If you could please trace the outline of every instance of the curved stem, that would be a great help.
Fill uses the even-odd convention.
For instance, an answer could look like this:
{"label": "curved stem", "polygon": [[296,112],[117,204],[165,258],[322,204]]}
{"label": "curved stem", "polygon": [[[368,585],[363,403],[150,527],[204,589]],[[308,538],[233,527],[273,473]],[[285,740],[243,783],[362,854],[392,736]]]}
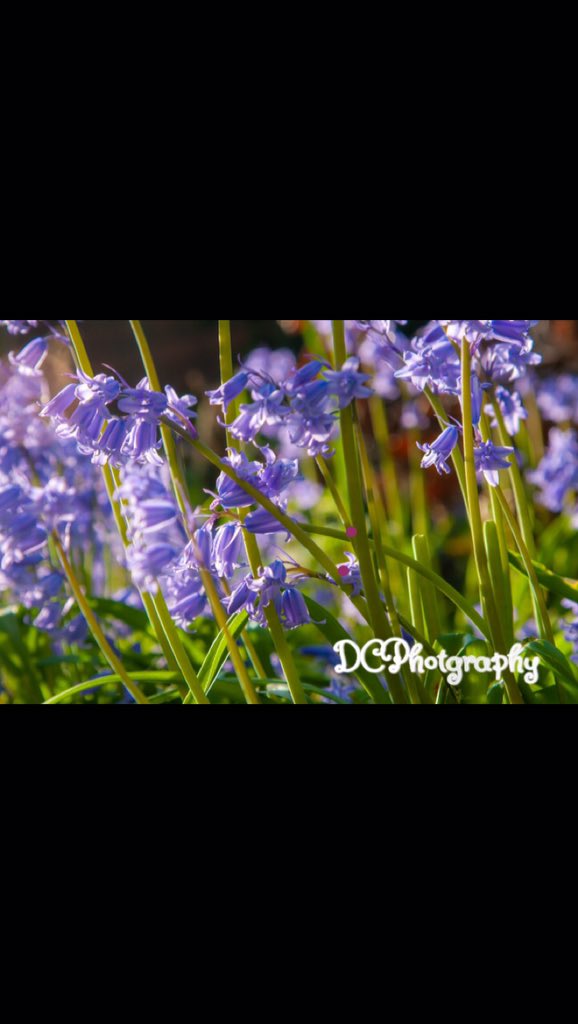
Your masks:
{"label": "curved stem", "polygon": [[[176,446],[173,434],[167,425],[161,423],[161,434],[164,448],[167,458],[176,499],[186,524],[190,514],[190,508],[188,500],[186,484],[183,479]],[[140,320],[129,320],[139,351],[144,368],[153,390],[159,392],[163,389],[150,346]]]}
{"label": "curved stem", "polygon": [[[364,501],[363,479],[361,474],[359,456],[356,444],[354,410],[352,405],[341,411],[341,439],[344,451],[351,522],[357,530],[354,546],[358,558],[364,591],[376,637],[384,640],[393,637],[392,628],[383,604],[368,538],[366,512]],[[338,369],[345,364],[347,358],[345,320],[333,320],[333,326],[335,361]],[[389,688],[393,701],[398,704],[407,704],[407,698],[400,682],[392,677]]]}
{"label": "curved stem", "polygon": [[[443,594],[464,614],[486,639],[492,639],[488,625],[462,594],[454,588],[442,577],[410,556],[382,542],[382,549],[387,557],[411,569],[416,573],[433,584]],[[306,525],[304,528],[313,534],[332,538],[343,541],[347,539],[344,532],[332,529]]]}
{"label": "curved stem", "polygon": [[539,621],[542,637],[555,647],[555,639],[543,591],[539,581],[533,561],[515,517],[501,488],[499,486],[495,490],[505,517],[507,521],[523,561],[528,576],[531,582],[539,611]]}
{"label": "curved stem", "polygon": [[286,532],[294,536],[329,574],[338,587],[342,585],[342,580],[336,565],[329,557],[308,535],[301,524],[286,514],[282,510],[250,483],[242,478],[229,466],[223,463],[219,456],[198,439],[194,439],[183,429],[174,424],[170,424],[172,429],[177,433],[207,461],[237,484],[254,502],[272,515],[280,524]]}
{"label": "curved stem", "polygon": [[137,685],[130,677],[119,658],[110,645],[84,593],[57,533],[53,532],[52,539],[64,572],[77,604],[89,627],[91,632],[103,655],[113,672],[120,677],[125,687],[138,704],[149,704],[148,700]]}

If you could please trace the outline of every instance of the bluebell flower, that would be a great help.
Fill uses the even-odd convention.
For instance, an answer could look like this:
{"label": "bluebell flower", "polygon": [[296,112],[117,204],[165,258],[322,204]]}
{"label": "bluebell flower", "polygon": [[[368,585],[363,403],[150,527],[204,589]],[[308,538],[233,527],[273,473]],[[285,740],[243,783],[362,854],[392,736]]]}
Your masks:
{"label": "bluebell flower", "polygon": [[540,383],[537,397],[540,410],[546,421],[557,424],[578,424],[578,375],[562,374]]}
{"label": "bluebell flower", "polygon": [[37,376],[41,373],[41,369],[45,361],[48,354],[48,338],[37,338],[30,342],[18,353],[12,352],[9,355],[9,359],[13,366],[20,372],[26,375]]}
{"label": "bluebell flower", "polygon": [[[225,472],[219,476],[217,483],[217,499],[215,503],[215,507],[221,506],[224,510],[234,510],[240,508],[245,508],[254,504],[253,500],[242,487],[232,480]],[[256,461],[250,461],[245,453],[229,450],[228,456],[223,461],[224,465],[232,469],[240,479],[256,487],[258,486],[259,476],[262,471],[262,465]]]}
{"label": "bluebell flower", "polygon": [[[509,436],[514,437],[519,433],[522,422],[528,419],[528,414],[525,408],[521,397],[518,392],[511,392],[502,386],[496,387],[496,399],[499,405],[504,421]],[[492,421],[492,425],[495,429],[498,425],[493,407],[490,405],[486,407],[486,412],[493,417]]]}
{"label": "bluebell flower", "polygon": [[[244,527],[249,533],[262,536],[270,536],[285,533],[288,541],[290,536],[275,516],[264,508],[258,508],[247,516],[244,522]],[[285,511],[284,507],[281,511]]]}
{"label": "bluebell flower", "polygon": [[36,328],[43,322],[39,320],[0,320],[0,325],[6,327],[10,334],[16,335],[21,334],[28,334],[32,328]]}
{"label": "bluebell flower", "polygon": [[318,377],[320,373],[328,364],[319,360],[311,360],[295,372],[283,385],[283,389],[287,395],[293,398],[299,395],[310,384]]}
{"label": "bluebell flower", "polygon": [[188,395],[180,398],[170,386],[164,392],[155,392],[146,377],[134,389],[117,378],[104,375],[91,377],[78,370],[76,383],[68,385],[43,408],[41,415],[52,420],[60,437],[75,439],[82,454],[90,455],[94,463],[103,465],[109,462],[117,467],[131,461],[161,466],[163,461],[159,453],[161,445],[159,429],[162,422],[170,421],[187,430],[195,438],[196,431],[193,425],[195,398]]}
{"label": "bluebell flower", "polygon": [[[484,397],[484,393],[490,385],[483,385],[477,374],[473,374],[471,383],[472,405],[472,421],[474,427],[478,427],[480,423],[483,410]],[[462,379],[459,382],[460,393],[461,395]]]}
{"label": "bluebell flower", "polygon": [[47,538],[46,530],[38,523],[36,515],[32,512],[21,512],[15,514],[11,513],[9,517],[3,513],[0,517],[0,551],[2,568],[5,569],[11,565],[26,561],[31,556],[45,549]]}
{"label": "bluebell flower", "polygon": [[122,444],[121,453],[133,460],[162,465],[163,461],[159,453],[161,442],[159,435],[159,423],[168,410],[168,399],[165,393],[152,391],[149,382],[146,378],[134,388],[124,388],[118,400],[118,409],[128,417],[126,435]]}
{"label": "bluebell flower", "polygon": [[246,611],[252,620],[263,626],[266,625],[266,611],[270,606],[274,607],[283,626],[290,631],[312,622],[305,600],[296,587],[287,584],[287,570],[281,561],[277,560],[270,565],[263,568],[257,578],[249,574],[235,588],[227,601],[227,606],[230,616],[241,611]]}
{"label": "bluebell flower", "polygon": [[269,379],[276,388],[293,375],[296,369],[296,357],[290,349],[271,349],[267,347],[260,347],[252,351],[245,361],[245,368],[254,372],[258,379]]}
{"label": "bluebell flower", "polygon": [[359,563],[357,557],[354,553],[346,552],[347,562],[342,564],[338,565],[338,571],[344,585],[352,586],[352,596],[359,596],[362,592],[363,587],[361,573]]}
{"label": "bluebell flower", "polygon": [[118,468],[124,461],[122,455],[126,451],[125,446],[128,428],[126,420],[114,417],[109,420],[100,436],[95,440],[92,450],[92,462],[96,465],[104,466],[109,463]]}
{"label": "bluebell flower", "polygon": [[490,347],[483,353],[481,361],[484,370],[488,377],[496,383],[506,384],[514,382],[523,377],[531,367],[539,365],[542,361],[542,357],[534,351],[533,341],[530,339],[522,345],[516,344],[497,344]]}
{"label": "bluebell flower", "polygon": [[529,473],[529,481],[540,489],[538,499],[542,505],[554,513],[563,511],[567,503],[578,491],[578,434],[572,430],[564,431],[554,427],[550,432],[548,449],[537,470]]}
{"label": "bluebell flower", "polygon": [[191,436],[196,438],[198,435],[192,421],[197,418],[194,410],[198,403],[197,397],[189,394],[183,396],[179,396],[173,387],[167,386],[164,391],[168,401],[168,406],[164,414],[164,418],[170,422],[186,429]]}
{"label": "bluebell flower", "polygon": [[128,564],[134,580],[139,589],[148,592],[156,592],[158,588],[158,580],[159,576],[166,574],[171,566],[176,562],[179,554],[178,550],[172,545],[160,542],[142,547],[133,545],[128,551]]}
{"label": "bluebell flower", "polygon": [[34,624],[35,628],[41,631],[51,633],[57,630],[61,624],[63,612],[62,604],[59,602],[52,602],[45,605],[39,613],[34,619]]}
{"label": "bluebell flower", "polygon": [[476,469],[478,473],[482,473],[489,484],[493,487],[499,486],[499,472],[503,470],[509,470],[511,467],[510,459],[516,449],[513,448],[496,446],[493,442],[489,441],[480,443],[475,452],[475,457]]}
{"label": "bluebell flower", "polygon": [[409,381],[421,392],[428,386],[434,393],[458,393],[461,373],[461,363],[459,355],[440,327],[435,326],[416,339],[412,350],[405,353],[405,367],[396,373],[396,379]]}
{"label": "bluebell flower", "polygon": [[459,429],[455,426],[448,426],[433,444],[418,444],[418,448],[425,453],[422,463],[422,468],[428,469],[435,466],[436,470],[440,475],[447,474],[451,472],[448,462],[458,443],[459,437]]}
{"label": "bluebell flower", "polygon": [[335,439],[338,427],[337,420],[332,412],[315,415],[308,415],[303,411],[296,411],[288,416],[286,423],[291,443],[300,448],[305,449],[311,457],[315,458],[332,454],[331,442]]}
{"label": "bluebell flower", "polygon": [[281,593],[280,603],[278,598],[275,603],[282,625],[289,630],[296,629],[311,623],[311,616],[304,598],[300,591],[293,587],[289,587]]}
{"label": "bluebell flower", "polygon": [[208,397],[211,405],[216,405],[221,406],[226,412],[231,404],[247,390],[251,379],[251,374],[247,370],[243,370],[216,390],[207,392]]}
{"label": "bluebell flower", "polygon": [[331,700],[331,697],[337,698],[337,702],[342,702],[348,704],[354,704],[354,697],[361,691],[357,683],[352,679],[345,677],[333,677],[330,685],[327,689],[328,697],[323,699],[325,704],[335,704],[336,700]]}
{"label": "bluebell flower", "polygon": [[179,512],[173,499],[169,496],[160,498],[150,498],[135,505],[132,514],[132,527],[137,537],[165,531],[176,523],[179,517]]}
{"label": "bluebell flower", "polygon": [[186,569],[184,565],[185,559],[183,559],[176,569],[163,581],[163,589],[171,615],[178,626],[186,630],[194,620],[207,614],[209,610],[209,603],[198,571]]}
{"label": "bluebell flower", "polygon": [[359,372],[360,361],[356,358],[349,358],[340,371],[325,370],[324,377],[329,385],[329,393],[336,398],[340,409],[345,409],[356,400],[361,400],[371,397],[373,391],[367,385],[371,378],[369,374]]}
{"label": "bluebell flower", "polygon": [[254,579],[251,575],[247,575],[233,590],[227,601],[227,608],[230,615],[235,615],[242,611],[246,611],[251,617],[255,617],[257,604],[257,594],[254,588]]}
{"label": "bluebell flower", "polygon": [[284,392],[278,389],[271,392],[264,394],[251,404],[243,404],[237,417],[229,429],[231,434],[236,438],[246,443],[254,442],[262,432],[268,428],[274,428],[282,424],[287,414]]}
{"label": "bluebell flower", "polygon": [[237,569],[244,565],[244,546],[241,526],[236,523],[227,523],[215,532],[213,548],[213,566],[218,576],[228,579],[232,579]]}

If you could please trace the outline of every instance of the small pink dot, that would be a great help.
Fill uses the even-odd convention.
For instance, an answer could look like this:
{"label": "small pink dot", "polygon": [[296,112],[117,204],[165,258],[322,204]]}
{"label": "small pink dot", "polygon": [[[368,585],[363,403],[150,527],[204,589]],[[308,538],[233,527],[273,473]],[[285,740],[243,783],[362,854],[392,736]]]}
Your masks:
{"label": "small pink dot", "polygon": [[349,568],[346,566],[340,566],[338,571],[341,577],[345,577],[349,576]]}
{"label": "small pink dot", "polygon": [[358,532],[357,528],[352,526],[353,527],[348,527],[346,532],[349,539],[354,539],[358,536]]}

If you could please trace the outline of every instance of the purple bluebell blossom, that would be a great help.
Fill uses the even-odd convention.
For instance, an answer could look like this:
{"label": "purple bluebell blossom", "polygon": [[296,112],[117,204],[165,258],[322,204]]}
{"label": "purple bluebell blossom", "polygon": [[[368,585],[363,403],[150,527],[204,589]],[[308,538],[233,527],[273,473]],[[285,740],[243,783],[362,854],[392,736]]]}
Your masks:
{"label": "purple bluebell blossom", "polygon": [[448,474],[451,472],[448,462],[459,441],[459,429],[453,425],[446,428],[433,444],[426,443],[424,444],[419,443],[418,448],[425,453],[422,463],[422,468],[426,469],[435,467],[439,475]]}
{"label": "purple bluebell blossom", "polygon": [[41,370],[48,354],[48,338],[37,338],[28,343],[24,348],[17,353],[13,352],[9,353],[9,359],[12,365],[20,372],[26,375],[35,376],[41,375]]}
{"label": "purple bluebell blossom", "polygon": [[245,562],[243,536],[240,524],[234,523],[228,523],[216,530],[214,537],[213,550],[213,562],[214,570],[219,577],[230,579],[234,577],[235,573]]}
{"label": "purple bluebell blossom", "polygon": [[329,393],[336,398],[340,409],[346,409],[354,400],[361,400],[371,397],[373,391],[367,385],[371,378],[370,374],[359,373],[360,359],[351,357],[344,365],[340,371],[332,371],[326,370],[324,376],[329,385]]}
{"label": "purple bluebell blossom", "polygon": [[261,625],[266,626],[266,611],[270,606],[274,607],[283,626],[289,631],[311,623],[311,618],[305,600],[298,589],[287,582],[287,570],[281,561],[277,560],[261,570],[260,575],[256,578],[249,574],[239,583],[230,596],[227,603],[229,614],[233,615],[241,611],[247,612],[252,620]]}
{"label": "purple bluebell blossom", "polygon": [[356,555],[351,552],[346,552],[347,562],[339,565],[338,571],[344,586],[352,586],[352,596],[359,596],[362,592],[362,581],[359,563]]}
{"label": "purple bluebell blossom", "polygon": [[143,591],[157,592],[159,577],[167,574],[169,570],[177,560],[179,555],[178,549],[172,545],[160,542],[141,547],[135,545],[129,549],[128,560],[129,567],[136,585]]}
{"label": "purple bluebell blossom", "polygon": [[573,424],[578,425],[578,375],[563,374],[547,380],[540,383],[537,396],[539,408],[545,420],[557,424]]}
{"label": "purple bluebell blossom", "polygon": [[32,328],[36,329],[41,323],[47,321],[33,320],[0,320],[0,326],[6,327],[9,333],[13,335],[24,335],[29,333]]}
{"label": "purple bluebell blossom", "polygon": [[558,513],[563,511],[569,501],[573,499],[578,491],[578,434],[573,430],[564,431],[554,427],[549,434],[549,445],[544,458],[537,469],[529,474],[529,479],[539,490],[538,501],[551,511]]}
{"label": "purple bluebell blossom", "polygon": [[68,385],[43,408],[41,415],[52,420],[60,437],[75,439],[81,454],[90,455],[96,464],[103,465],[109,462],[117,467],[129,462],[147,463],[160,466],[163,461],[159,453],[161,446],[159,429],[162,422],[173,422],[196,437],[196,432],[193,425],[195,400],[193,396],[179,397],[170,386],[163,392],[155,392],[146,378],[133,389],[115,377],[100,375],[91,377],[79,370],[76,376],[76,383]]}
{"label": "purple bluebell blossom", "polygon": [[207,396],[210,400],[210,404],[220,406],[227,412],[233,402],[238,398],[248,389],[251,378],[251,374],[246,370],[243,370],[216,390],[207,392]]}
{"label": "purple bluebell blossom", "polygon": [[475,457],[476,469],[478,473],[482,473],[489,484],[493,487],[499,486],[499,471],[508,470],[512,467],[510,460],[515,451],[515,448],[496,446],[492,441],[487,442],[481,442],[475,451]]}
{"label": "purple bluebell blossom", "polygon": [[[521,397],[518,392],[512,392],[501,386],[496,388],[495,395],[509,436],[516,437],[520,430],[522,422],[528,419],[528,414],[525,408]],[[493,407],[490,405],[486,407],[486,412],[493,417],[492,422],[492,427],[498,427],[498,422]]]}

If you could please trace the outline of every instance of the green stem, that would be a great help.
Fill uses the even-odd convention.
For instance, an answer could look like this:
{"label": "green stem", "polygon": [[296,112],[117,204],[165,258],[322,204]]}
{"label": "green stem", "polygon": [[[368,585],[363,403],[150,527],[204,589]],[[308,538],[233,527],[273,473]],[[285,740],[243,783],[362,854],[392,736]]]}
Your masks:
{"label": "green stem", "polygon": [[[174,435],[167,425],[163,424],[161,428],[161,435],[169,467],[175,495],[186,525],[190,515],[190,508],[187,495],[187,489],[180,466]],[[163,389],[151,349],[140,320],[129,320],[139,350],[144,368],[153,390],[159,392]]]}
{"label": "green stem", "polygon": [[[355,436],[354,408],[350,406],[341,412],[341,440],[344,450],[351,521],[357,530],[357,535],[354,546],[358,559],[363,586],[370,614],[371,623],[377,638],[387,639],[392,637],[392,628],[383,606],[368,536],[366,514],[363,493],[363,484]],[[345,320],[333,320],[333,327],[335,359],[337,368],[343,366],[347,359]],[[407,704],[407,698],[399,680],[392,676],[388,688],[395,704]]]}
{"label": "green stem", "polygon": [[[201,578],[216,621],[226,640],[227,646],[248,704],[260,704],[259,699],[237,644],[229,632],[227,616],[209,572],[201,572]],[[161,429],[164,448],[167,458],[172,485],[183,519],[184,526],[194,543],[194,537],[189,528],[190,509],[187,494],[187,489],[179,461],[173,434],[167,424],[162,424]],[[161,384],[152,352],[140,320],[131,320],[130,322],[147,376],[154,390],[160,390]],[[185,650],[181,645],[183,657],[177,654],[173,645],[178,632],[167,609],[167,614],[160,619],[167,630],[169,621],[173,626],[168,636],[179,665],[188,661],[187,672],[188,676],[195,675]]]}
{"label": "green stem", "polygon": [[[218,320],[219,336],[219,347],[221,382],[223,385],[228,382],[235,376],[232,345],[232,329],[230,320]],[[239,412],[240,400],[236,399],[230,405],[225,414],[225,423],[229,426],[235,421]],[[229,448],[240,450],[241,444],[239,440],[235,438],[227,430],[227,443]]]}
{"label": "green stem", "polygon": [[497,651],[504,653],[504,642],[489,573],[484,538],[484,530],[481,512],[479,491],[475,458],[472,388],[472,363],[471,346],[467,340],[463,340],[461,349],[462,361],[462,402],[465,479],[468,515],[472,536],[475,561],[483,606],[490,625],[493,641]]}
{"label": "green stem", "polygon": [[339,515],[346,529],[351,526],[350,516],[343,500],[336,482],[326,461],[323,457],[317,457],[316,463],[326,486],[330,492]]}
{"label": "green stem", "polygon": [[[423,605],[427,618],[427,632],[430,640],[433,644],[442,635],[441,616],[435,588],[422,578],[421,588]],[[413,549],[415,560],[433,571],[431,551],[427,536],[417,535],[413,538]]]}
{"label": "green stem", "polygon": [[[308,700],[295,664],[294,658],[276,609],[271,604],[265,611],[265,616],[276,652],[279,658],[293,701],[294,705],[308,705]],[[231,320],[219,320],[219,345],[221,380],[223,385],[234,377]],[[244,541],[253,577],[258,577],[263,564],[258,543],[253,535],[244,529]],[[231,404],[226,413],[226,424],[231,425],[238,413],[238,403]],[[242,444],[227,430],[227,442],[229,448],[241,450]],[[243,511],[238,510],[241,521],[245,517]]]}
{"label": "green stem", "polygon": [[[428,580],[458,608],[482,634],[486,639],[491,639],[489,628],[486,622],[461,593],[451,586],[444,578],[411,557],[398,550],[382,543],[383,550],[387,557],[398,562],[403,565],[410,568],[419,575]],[[345,532],[334,529],[307,525],[304,528],[313,534],[343,541],[347,539]]]}
{"label": "green stem", "polygon": [[499,486],[495,490],[505,517],[507,521],[523,561],[528,576],[531,582],[539,611],[538,619],[542,638],[555,646],[555,639],[543,591],[538,578],[531,555],[526,545],[517,521],[501,488]]}
{"label": "green stem", "polygon": [[299,542],[319,563],[329,574],[334,582],[341,586],[342,581],[336,565],[329,557],[308,535],[303,526],[286,514],[282,510],[250,483],[242,478],[229,466],[223,463],[219,456],[198,439],[193,439],[185,430],[173,424],[172,429],[185,439],[203,458],[221,472],[226,475],[251,497],[255,503],[271,514],[283,527],[286,532],[294,536]]}
{"label": "green stem", "polygon": [[384,482],[384,495],[389,513],[390,526],[395,528],[399,540],[404,537],[406,530],[406,519],[396,465],[391,449],[391,438],[385,403],[379,396],[375,395],[370,399],[369,408],[372,427],[379,452]]}
{"label": "green stem", "polygon": [[110,645],[84,593],[57,533],[53,532],[52,538],[63,570],[78,606],[85,619],[94,638],[103,655],[113,672],[120,677],[125,687],[138,704],[149,704],[148,700],[126,671],[121,661]]}
{"label": "green stem", "polygon": [[[117,528],[125,549],[129,548],[128,530],[121,503],[116,496],[120,483],[120,474],[108,464],[102,467],[102,473],[105,486]],[[176,662],[172,654],[171,646],[160,625],[160,618],[156,609],[158,599],[139,591],[145,610],[162,651],[170,668],[176,667]],[[94,376],[94,370],[83,339],[76,320],[65,320],[77,366],[88,376]],[[171,434],[170,440],[174,441]]]}
{"label": "green stem", "polygon": [[[514,457],[511,463],[510,476],[515,499],[516,507],[524,542],[532,558],[535,554],[535,537],[529,509],[528,500],[522,475],[516,458]],[[492,399],[492,405],[498,425],[500,443],[506,447],[511,446],[512,440],[508,434],[502,411],[495,395]]]}
{"label": "green stem", "polygon": [[[461,451],[456,447],[452,455],[452,460],[467,509],[468,500],[467,496],[466,475],[464,461]],[[433,393],[429,387],[425,387],[424,393],[430,404],[435,414],[441,428],[444,429],[448,426],[448,418],[442,402],[438,396]]]}
{"label": "green stem", "polygon": [[[146,612],[156,637],[160,645],[169,670],[174,673],[179,672],[179,668],[167,638],[163,630],[161,620],[157,611],[157,601],[163,597],[159,589],[158,595],[154,596],[148,593],[142,592],[141,597]],[[187,690],[181,682],[180,690],[182,698],[186,695]]]}
{"label": "green stem", "polygon": [[193,700],[196,704],[205,705],[210,704],[196,673],[193,668],[178,631],[164,599],[156,605],[158,614],[179,668],[190,690]]}

